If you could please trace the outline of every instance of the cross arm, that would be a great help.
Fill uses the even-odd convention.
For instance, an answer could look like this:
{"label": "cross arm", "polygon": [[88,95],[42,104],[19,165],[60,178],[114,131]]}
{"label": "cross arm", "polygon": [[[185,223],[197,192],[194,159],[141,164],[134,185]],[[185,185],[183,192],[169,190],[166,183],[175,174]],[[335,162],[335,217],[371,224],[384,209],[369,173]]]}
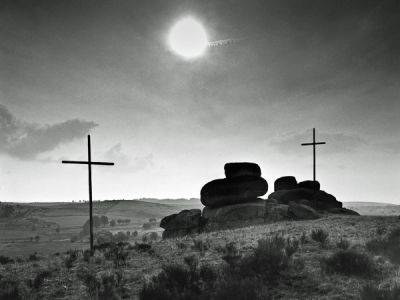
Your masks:
{"label": "cross arm", "polygon": [[[63,160],[62,163],[67,164],[90,164],[88,163],[90,162],[84,161],[75,161]],[[95,161],[90,163],[92,165],[114,165],[114,163],[112,162],[95,162]]]}
{"label": "cross arm", "polygon": [[302,143],[301,146],[315,145],[326,144],[326,142],[318,142],[314,143]]}

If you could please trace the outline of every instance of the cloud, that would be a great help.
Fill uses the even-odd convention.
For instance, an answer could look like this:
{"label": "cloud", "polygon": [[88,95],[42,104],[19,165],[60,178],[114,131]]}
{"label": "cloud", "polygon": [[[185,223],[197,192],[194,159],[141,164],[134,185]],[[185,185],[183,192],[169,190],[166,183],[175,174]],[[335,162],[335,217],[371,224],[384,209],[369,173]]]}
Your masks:
{"label": "cloud", "polygon": [[35,159],[42,153],[55,149],[58,146],[70,142],[75,139],[83,137],[92,129],[98,125],[96,123],[77,119],[73,119],[62,122],[49,125],[41,125],[22,121],[17,119],[4,105],[0,104],[0,153],[4,153],[17,158],[25,160]]}
{"label": "cloud", "polygon": [[145,170],[154,166],[153,155],[148,153],[148,155],[135,157],[132,159],[126,154],[122,150],[122,146],[120,142],[112,147],[106,152],[104,156],[106,160],[110,160],[116,164],[120,169],[124,169],[131,172],[136,172],[140,171]]}
{"label": "cloud", "polygon": [[[351,153],[356,151],[360,146],[368,144],[361,136],[354,134],[331,133],[321,132],[317,132],[316,142],[326,142],[326,145],[322,145],[324,154],[343,153]],[[301,133],[295,132],[287,133],[279,137],[273,139],[269,144],[282,153],[286,154],[301,153],[300,144],[304,143],[308,143],[312,142],[312,134],[309,130]]]}

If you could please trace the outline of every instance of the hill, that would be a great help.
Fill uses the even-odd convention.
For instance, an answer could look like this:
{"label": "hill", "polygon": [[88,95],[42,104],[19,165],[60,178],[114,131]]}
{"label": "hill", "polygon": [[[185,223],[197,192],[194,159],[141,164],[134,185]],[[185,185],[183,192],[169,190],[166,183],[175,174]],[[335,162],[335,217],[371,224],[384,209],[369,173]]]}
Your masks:
{"label": "hill", "polygon": [[400,215],[400,205],[391,204],[389,203],[367,202],[344,202],[343,205],[345,207],[353,210],[358,212],[359,214],[364,215],[387,216],[391,216]]}
{"label": "hill", "polygon": [[[6,211],[10,206],[12,211],[10,217],[6,218],[0,214],[0,252],[7,255],[26,255],[35,251],[42,253],[53,253],[73,247],[82,248],[87,244],[83,241],[70,242],[71,238],[79,235],[83,225],[88,220],[89,206],[88,202],[77,202],[73,203],[0,203],[0,211]],[[152,231],[160,232],[162,229],[158,227],[158,223],[162,217],[187,209],[199,207],[195,200],[167,200],[145,199],[148,201],[136,200],[122,200],[94,201],[93,206],[94,215],[104,215],[110,220],[130,220],[129,224],[118,224],[112,227],[108,226],[98,229],[107,230],[113,233],[119,232],[138,231],[139,236]],[[32,242],[39,236],[38,242]],[[153,220],[149,225],[149,219]]]}
{"label": "hill", "polygon": [[[292,242],[292,255],[285,269],[274,275],[277,281],[271,284],[265,281],[260,282],[256,292],[264,292],[274,299],[360,299],[360,290],[367,284],[373,287],[389,288],[400,279],[396,263],[380,257],[373,258],[372,248],[367,248],[366,243],[372,239],[380,238],[399,226],[396,217],[346,216],[331,216],[311,221],[285,221],[241,228],[211,232],[187,237],[153,241],[145,246],[135,239],[131,239],[128,244],[116,252],[118,256],[113,255],[116,248],[106,248],[96,251],[94,258],[90,261],[82,252],[75,252],[47,255],[41,255],[37,258],[20,257],[17,263],[0,265],[0,272],[11,286],[14,279],[20,292],[33,297],[45,299],[88,299],[91,293],[99,293],[108,299],[116,299],[117,296],[126,299],[137,299],[144,284],[159,273],[167,265],[185,265],[184,260],[195,269],[197,259],[201,266],[211,265],[212,269],[202,268],[203,276],[212,276],[212,270],[222,270],[228,266],[227,261],[254,255],[258,241],[277,234]],[[361,255],[364,265],[359,265],[353,260],[347,261],[344,271],[335,263],[333,271],[326,267],[326,261],[349,246],[352,250],[349,255]],[[255,281],[245,279],[240,277],[242,281],[238,281],[225,292],[226,298],[218,299],[255,299],[253,298],[237,298],[254,288]],[[312,230],[321,229],[329,235],[327,241],[323,244],[312,238]],[[175,284],[187,280],[180,277],[180,282],[168,277],[161,281],[169,280]],[[274,262],[270,260],[260,260],[257,265],[269,264]],[[180,273],[175,266],[174,272],[177,277]],[[203,286],[198,292],[203,292],[208,286]],[[369,268],[373,268],[375,273],[368,273]],[[299,241],[298,246],[294,246],[294,241]],[[13,274],[19,274],[17,280]],[[151,298],[155,299],[171,299],[169,298]]]}

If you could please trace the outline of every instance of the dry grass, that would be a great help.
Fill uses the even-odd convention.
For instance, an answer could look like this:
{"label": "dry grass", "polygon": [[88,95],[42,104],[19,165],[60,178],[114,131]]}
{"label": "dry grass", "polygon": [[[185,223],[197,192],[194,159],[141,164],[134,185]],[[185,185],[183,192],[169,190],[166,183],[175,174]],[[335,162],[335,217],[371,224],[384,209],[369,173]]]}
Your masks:
{"label": "dry grass", "polygon": [[[0,265],[0,273],[4,278],[17,275],[21,282],[27,283],[27,288],[30,289],[28,282],[34,280],[39,273],[49,270],[51,275],[45,278],[38,289],[32,289],[31,293],[32,297],[38,296],[42,299],[87,299],[87,289],[77,275],[84,268],[91,268],[96,274],[110,274],[116,271],[121,271],[124,276],[126,292],[130,299],[136,299],[145,281],[159,273],[163,265],[173,263],[184,263],[183,258],[190,255],[197,255],[201,264],[222,265],[227,263],[221,258],[225,255],[222,250],[227,244],[233,243],[241,255],[246,255],[252,252],[257,246],[259,240],[277,234],[281,235],[285,238],[303,240],[302,235],[308,236],[293,256],[293,272],[284,275],[268,292],[276,298],[285,299],[359,299],[360,290],[368,284],[383,287],[390,287],[400,282],[399,267],[383,257],[373,257],[374,261],[380,270],[381,275],[378,279],[370,279],[325,272],[321,266],[321,260],[332,255],[338,250],[337,243],[344,239],[348,240],[351,244],[350,248],[365,252],[365,242],[377,236],[377,228],[385,227],[387,232],[399,226],[397,217],[341,216],[331,216],[320,219],[309,221],[281,222],[199,234],[194,237],[184,237],[159,241],[152,244],[152,251],[139,251],[132,247],[128,249],[128,255],[125,262],[116,269],[115,263],[111,260],[107,260],[102,253],[97,252],[89,264],[85,262],[81,254],[68,270],[65,266],[65,254],[47,256],[36,262],[23,262]],[[310,238],[311,231],[319,227],[329,233],[329,243],[323,248]],[[208,247],[194,247],[195,243],[199,244],[199,240]]]}

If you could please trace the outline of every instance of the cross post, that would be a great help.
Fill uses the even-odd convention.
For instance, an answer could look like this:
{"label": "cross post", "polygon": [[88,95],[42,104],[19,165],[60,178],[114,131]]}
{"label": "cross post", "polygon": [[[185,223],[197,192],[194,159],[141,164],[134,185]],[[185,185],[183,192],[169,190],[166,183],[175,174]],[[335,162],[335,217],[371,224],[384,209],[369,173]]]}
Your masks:
{"label": "cross post", "polygon": [[90,251],[92,257],[94,252],[93,243],[93,214],[92,193],[92,165],[100,165],[111,166],[115,164],[112,162],[93,162],[91,158],[91,142],[90,135],[88,135],[88,161],[75,161],[63,160],[62,163],[67,164],[87,164],[88,166],[88,173],[89,195],[89,211],[90,233]]}
{"label": "cross post", "polygon": [[313,142],[311,143],[302,143],[301,146],[308,146],[312,145],[313,147],[313,191],[314,203],[315,207],[317,207],[316,194],[316,183],[315,185],[316,179],[316,145],[319,145],[326,144],[326,142],[316,142],[315,133],[315,128],[313,128]]}

